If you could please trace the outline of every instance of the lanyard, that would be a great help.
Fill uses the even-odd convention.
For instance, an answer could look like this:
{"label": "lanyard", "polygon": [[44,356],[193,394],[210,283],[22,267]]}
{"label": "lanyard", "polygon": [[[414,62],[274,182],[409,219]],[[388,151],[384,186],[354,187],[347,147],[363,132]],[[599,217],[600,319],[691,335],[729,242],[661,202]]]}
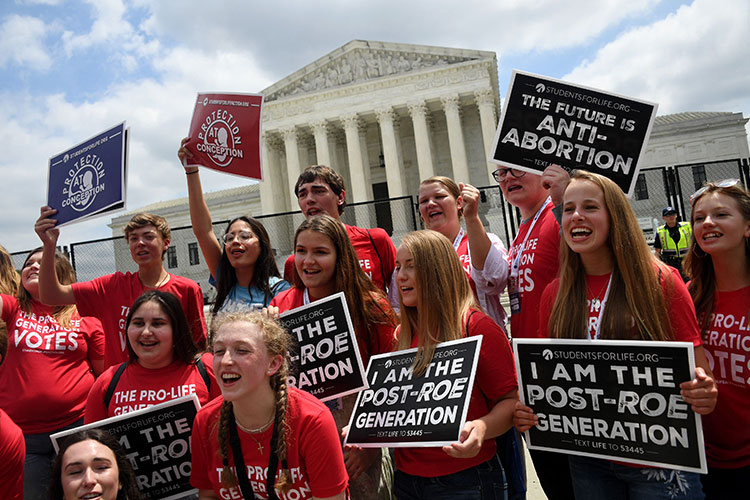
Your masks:
{"label": "lanyard", "polygon": [[544,210],[551,202],[551,198],[548,196],[544,203],[536,213],[531,223],[523,241],[520,247],[515,246],[518,238],[518,234],[510,247],[520,248],[513,258],[511,269],[511,279],[515,279],[518,277],[519,273],[521,258],[527,241],[536,223]]}
{"label": "lanyard", "polygon": [[303,303],[304,305],[308,305],[310,302],[310,298],[309,293],[307,288],[305,288],[303,294]]}
{"label": "lanyard", "polygon": [[598,340],[600,337],[600,331],[601,323],[603,316],[611,285],[612,281],[612,275],[611,273],[608,282],[606,291],[603,299],[602,299],[598,315],[597,323],[596,324],[594,340]]}
{"label": "lanyard", "polygon": [[[241,443],[233,411],[230,411],[228,426],[230,443],[234,459],[235,469],[240,489],[245,499],[257,499],[249,483],[247,469],[241,447]],[[278,465],[278,457],[276,453],[279,422],[274,421],[272,435],[270,445],[270,454],[266,482],[266,489],[269,500],[278,500],[275,490],[275,478]],[[282,460],[282,468],[288,468],[286,460]]]}
{"label": "lanyard", "polygon": [[464,229],[461,226],[457,235],[453,243],[454,250],[457,251],[465,235]]}

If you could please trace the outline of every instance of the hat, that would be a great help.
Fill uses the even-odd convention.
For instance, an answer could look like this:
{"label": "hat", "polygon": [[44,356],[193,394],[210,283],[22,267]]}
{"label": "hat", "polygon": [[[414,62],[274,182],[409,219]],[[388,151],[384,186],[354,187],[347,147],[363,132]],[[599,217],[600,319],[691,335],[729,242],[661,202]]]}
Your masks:
{"label": "hat", "polygon": [[675,213],[676,215],[677,211],[671,206],[668,206],[664,208],[662,212],[662,216],[666,216],[670,214]]}

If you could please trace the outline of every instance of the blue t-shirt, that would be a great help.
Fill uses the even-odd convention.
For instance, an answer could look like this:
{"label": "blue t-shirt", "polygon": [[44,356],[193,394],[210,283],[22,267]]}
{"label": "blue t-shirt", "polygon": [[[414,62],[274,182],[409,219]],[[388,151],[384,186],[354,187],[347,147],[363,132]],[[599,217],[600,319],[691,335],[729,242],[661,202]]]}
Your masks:
{"label": "blue t-shirt", "polygon": [[271,277],[269,280],[269,286],[272,293],[266,298],[264,291],[255,286],[249,287],[243,287],[237,284],[230,290],[221,308],[224,309],[227,305],[232,303],[253,304],[260,304],[264,307],[267,306],[274,297],[276,295],[283,291],[288,290],[292,286],[286,281],[277,277]]}

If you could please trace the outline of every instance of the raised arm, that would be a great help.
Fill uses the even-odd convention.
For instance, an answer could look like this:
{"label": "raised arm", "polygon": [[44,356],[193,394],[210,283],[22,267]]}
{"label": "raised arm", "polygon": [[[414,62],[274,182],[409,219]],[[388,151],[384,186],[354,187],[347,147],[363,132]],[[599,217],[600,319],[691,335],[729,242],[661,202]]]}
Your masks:
{"label": "raised arm", "polygon": [[71,285],[64,285],[60,283],[55,271],[55,252],[60,230],[55,227],[57,220],[50,218],[58,211],[48,206],[40,208],[40,216],[35,225],[35,231],[42,241],[43,250],[39,273],[39,298],[42,303],[53,306],[75,304],[75,297]]}
{"label": "raised arm", "polygon": [[478,207],[480,194],[478,189],[469,184],[459,183],[459,187],[463,201],[463,213],[466,224],[466,230],[469,242],[469,247],[471,262],[472,266],[479,270],[484,269],[484,264],[491,247],[491,242],[478,215]]}
{"label": "raised arm", "polygon": [[195,166],[189,167],[185,166],[193,156],[192,152],[186,147],[191,138],[184,138],[178,151],[178,156],[185,169],[188,191],[190,216],[193,230],[209,269],[215,278],[222,253],[222,248],[214,234],[211,216],[203,194],[199,171],[199,167]]}

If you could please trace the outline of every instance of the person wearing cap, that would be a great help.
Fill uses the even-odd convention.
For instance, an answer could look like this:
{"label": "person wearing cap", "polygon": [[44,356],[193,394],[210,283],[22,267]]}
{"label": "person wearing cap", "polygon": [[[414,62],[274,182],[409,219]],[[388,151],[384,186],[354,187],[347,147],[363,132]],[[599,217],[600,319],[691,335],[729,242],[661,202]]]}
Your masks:
{"label": "person wearing cap", "polygon": [[656,254],[664,263],[677,269],[686,282],[687,278],[684,273],[682,263],[684,257],[687,253],[689,248],[692,232],[690,224],[686,222],[677,222],[677,212],[672,206],[666,206],[662,212],[662,218],[666,223],[658,228],[654,243]]}

